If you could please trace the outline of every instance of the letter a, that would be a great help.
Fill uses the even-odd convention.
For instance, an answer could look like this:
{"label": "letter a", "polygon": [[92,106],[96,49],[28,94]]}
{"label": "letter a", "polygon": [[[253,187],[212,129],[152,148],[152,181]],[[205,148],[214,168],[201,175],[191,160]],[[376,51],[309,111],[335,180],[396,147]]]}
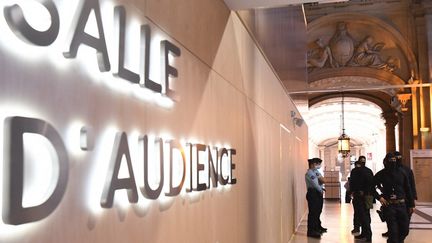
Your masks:
{"label": "letter a", "polygon": [[[115,191],[121,189],[127,189],[129,202],[134,203],[138,202],[138,194],[133,171],[132,166],[126,134],[123,132],[117,134],[116,137],[109,169],[106,179],[106,181],[101,201],[101,206],[105,208],[111,208],[113,204]],[[129,174],[130,178],[125,178],[119,179],[118,176],[120,169],[122,159],[124,154],[127,164]]]}
{"label": "letter a", "polygon": [[[79,17],[76,26],[70,45],[69,51],[63,53],[64,57],[69,58],[75,58],[77,55],[78,49],[81,44],[84,44],[93,48],[97,50],[97,57],[100,71],[105,72],[110,70],[110,64],[106,44],[102,22],[99,0],[85,0]],[[92,36],[88,34],[84,31],[90,15],[92,9],[94,10],[99,37],[99,39]]]}

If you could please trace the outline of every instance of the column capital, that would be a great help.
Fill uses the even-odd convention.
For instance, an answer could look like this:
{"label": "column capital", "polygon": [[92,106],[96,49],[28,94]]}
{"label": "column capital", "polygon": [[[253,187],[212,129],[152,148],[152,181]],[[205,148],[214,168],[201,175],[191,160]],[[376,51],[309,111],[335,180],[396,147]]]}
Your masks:
{"label": "column capital", "polygon": [[399,122],[399,118],[397,114],[397,112],[393,111],[387,111],[382,113],[382,116],[385,120],[385,125],[391,127],[395,127],[398,122]]}

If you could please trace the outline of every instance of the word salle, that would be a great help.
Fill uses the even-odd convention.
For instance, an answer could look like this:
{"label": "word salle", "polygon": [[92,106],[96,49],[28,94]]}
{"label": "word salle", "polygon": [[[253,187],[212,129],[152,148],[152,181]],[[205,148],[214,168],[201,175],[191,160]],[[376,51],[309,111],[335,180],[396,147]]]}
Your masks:
{"label": "word salle", "polygon": [[[140,25],[140,56],[140,73],[136,73],[130,70],[125,67],[126,14],[126,10],[124,6],[114,6],[113,17],[115,25],[114,31],[114,35],[116,46],[114,51],[118,59],[113,75],[134,83],[170,98],[175,96],[174,91],[170,89],[170,77],[174,78],[178,77],[178,70],[169,64],[169,56],[178,57],[181,55],[181,50],[175,45],[167,40],[160,41],[160,63],[152,63],[152,65],[160,65],[161,75],[161,80],[157,82],[150,79],[150,59],[151,27],[147,24]],[[73,31],[69,36],[67,42],[68,50],[62,53],[65,58],[77,58],[79,46],[83,45],[93,48],[96,52],[96,57],[100,73],[111,71],[111,67],[102,19],[102,15],[99,0],[83,0],[81,8],[77,10],[74,22]],[[60,14],[54,0],[35,1],[43,6],[48,13],[51,23],[47,30],[42,31],[35,29],[26,19],[22,8],[18,3],[4,8],[4,16],[9,27],[17,37],[27,43],[38,46],[48,46],[56,41],[60,32]],[[93,36],[85,32],[91,13],[94,13],[96,22],[98,37]]]}

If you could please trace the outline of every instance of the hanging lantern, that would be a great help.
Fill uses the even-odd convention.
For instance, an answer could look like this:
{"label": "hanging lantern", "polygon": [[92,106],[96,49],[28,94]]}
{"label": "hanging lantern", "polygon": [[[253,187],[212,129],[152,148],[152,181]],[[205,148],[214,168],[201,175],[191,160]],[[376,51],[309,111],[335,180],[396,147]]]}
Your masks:
{"label": "hanging lantern", "polygon": [[338,151],[344,158],[349,156],[350,150],[350,140],[349,136],[348,136],[344,133],[342,133],[338,139]]}
{"label": "hanging lantern", "polygon": [[344,158],[348,156],[349,156],[350,150],[350,140],[349,136],[345,134],[344,121],[344,95],[342,92],[342,103],[341,101],[342,109],[342,115],[341,113],[342,121],[342,134],[339,136],[338,141],[338,154],[339,152],[342,156]]}

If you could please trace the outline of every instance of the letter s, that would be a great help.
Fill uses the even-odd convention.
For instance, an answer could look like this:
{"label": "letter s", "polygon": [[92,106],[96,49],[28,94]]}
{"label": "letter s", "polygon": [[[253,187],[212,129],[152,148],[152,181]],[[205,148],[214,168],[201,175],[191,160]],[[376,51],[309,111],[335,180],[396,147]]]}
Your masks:
{"label": "letter s", "polygon": [[45,31],[39,31],[30,26],[27,21],[26,21],[21,7],[17,4],[10,6],[4,8],[4,15],[7,22],[12,31],[20,38],[24,41],[40,46],[47,46],[53,43],[56,39],[59,33],[60,23],[59,14],[57,8],[52,0],[36,0],[46,8],[49,13],[51,17],[51,24],[49,28]]}

